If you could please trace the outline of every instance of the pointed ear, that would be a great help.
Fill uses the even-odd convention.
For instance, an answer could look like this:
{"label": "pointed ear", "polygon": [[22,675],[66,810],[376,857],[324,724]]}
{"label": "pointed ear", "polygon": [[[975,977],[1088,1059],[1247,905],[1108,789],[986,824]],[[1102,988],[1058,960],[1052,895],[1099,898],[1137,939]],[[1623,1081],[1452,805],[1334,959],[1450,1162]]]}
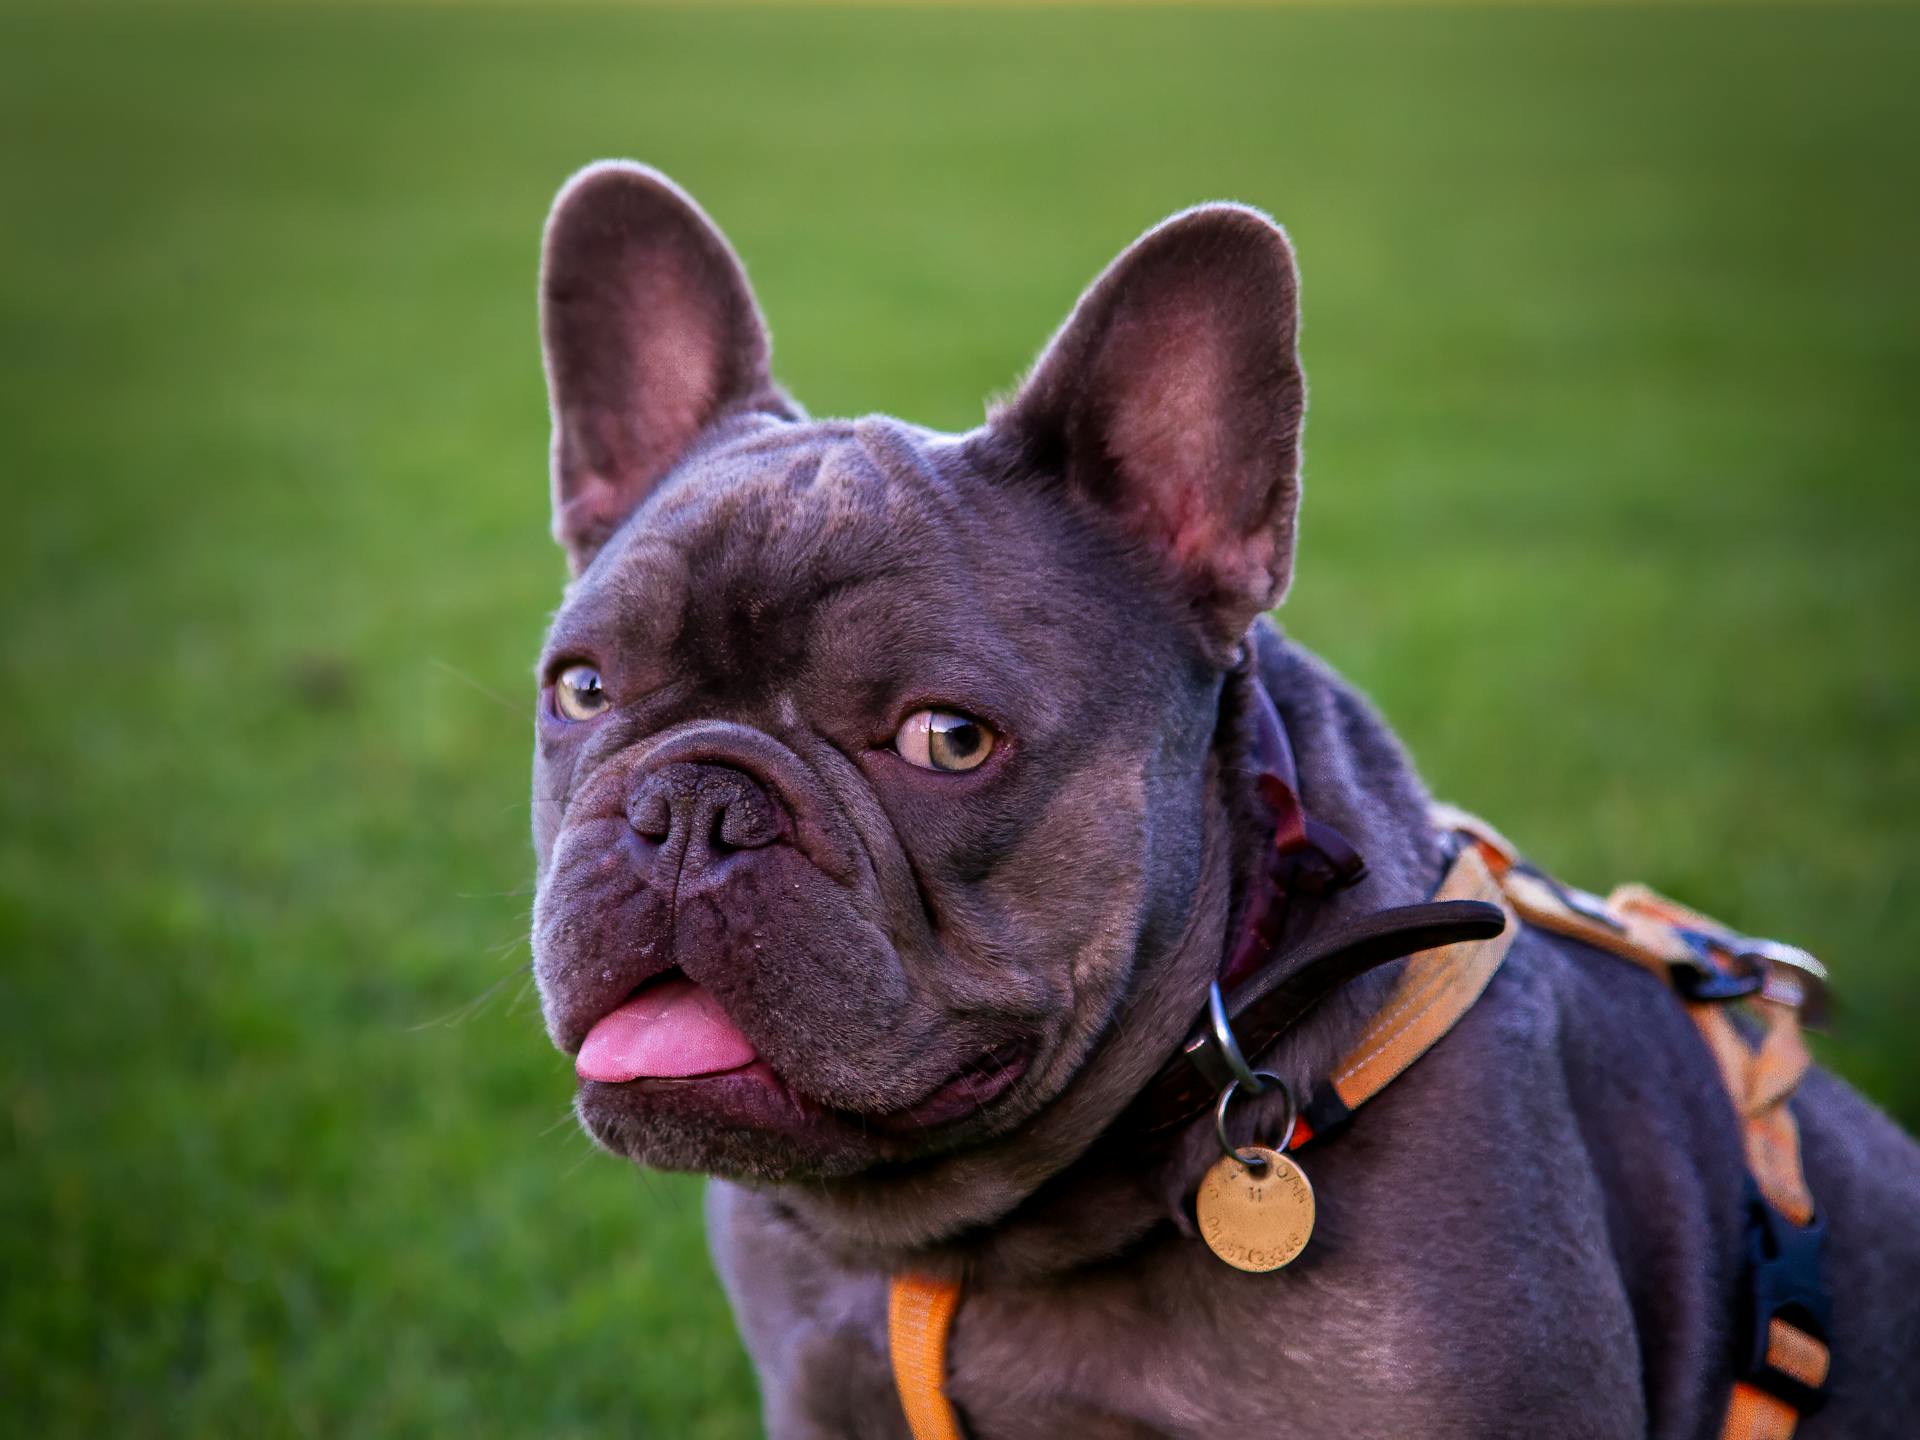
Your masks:
{"label": "pointed ear", "polygon": [[770,343],[741,264],[719,231],[691,198],[658,171],[625,161],[590,165],[570,180],[555,201],[545,229],[540,292],[541,327],[553,425],[552,459],[553,529],[577,574],[705,429],[726,415],[749,409],[794,413],[770,377]]}
{"label": "pointed ear", "polygon": [[1284,233],[1261,212],[1217,203],[1178,214],[1138,239],[1087,291],[1013,400],[995,416],[991,428],[1012,439],[1033,469],[1060,477],[1072,492],[1101,510],[1180,587],[1221,649],[1231,649],[1257,615],[1279,602],[1291,577],[1305,383],[1296,357],[1297,287],[1293,256]]}

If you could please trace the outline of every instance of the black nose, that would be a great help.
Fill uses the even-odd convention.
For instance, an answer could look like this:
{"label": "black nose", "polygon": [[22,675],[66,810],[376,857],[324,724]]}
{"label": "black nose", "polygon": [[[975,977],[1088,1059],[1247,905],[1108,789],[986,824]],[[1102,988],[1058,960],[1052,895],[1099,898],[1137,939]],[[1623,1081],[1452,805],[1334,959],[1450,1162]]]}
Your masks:
{"label": "black nose", "polygon": [[680,762],[666,765],[641,775],[630,797],[626,818],[641,840],[656,848],[659,858],[677,862],[682,878],[691,878],[734,852],[768,846],[782,834],[781,812],[765,790],[743,771],[717,764]]}

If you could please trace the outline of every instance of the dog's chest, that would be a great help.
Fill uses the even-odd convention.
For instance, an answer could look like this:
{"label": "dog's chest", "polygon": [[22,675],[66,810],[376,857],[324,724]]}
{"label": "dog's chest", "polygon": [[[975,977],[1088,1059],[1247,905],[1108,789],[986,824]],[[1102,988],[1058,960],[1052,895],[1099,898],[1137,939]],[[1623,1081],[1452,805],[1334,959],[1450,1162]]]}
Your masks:
{"label": "dog's chest", "polygon": [[1209,1293],[1208,1276],[1194,1262],[1193,1246],[1161,1247],[1132,1264],[1031,1288],[985,1288],[969,1295],[956,1320],[949,1351],[949,1389],[966,1418],[970,1435],[1014,1440],[1067,1433],[1104,1436],[1194,1433],[1220,1411],[1219,1378],[1232,1355],[1219,1345],[1223,1312],[1240,1308],[1225,1295]]}
{"label": "dog's chest", "polygon": [[[1222,1265],[1196,1241],[1170,1234],[1128,1263],[1027,1290],[983,1290],[970,1295],[955,1324],[949,1355],[949,1386],[974,1440],[1019,1440],[1068,1433],[1093,1436],[1190,1435],[1272,1423],[1281,1410],[1301,1419],[1333,1404],[1348,1423],[1363,1409],[1384,1425],[1400,1410],[1395,1397],[1380,1390],[1379,1376],[1405,1370],[1417,1338],[1431,1333],[1431,1320],[1409,1289],[1387,1283],[1384,1270],[1329,1281],[1327,1264],[1271,1274],[1246,1274]],[[1356,1397],[1372,1390],[1378,1407]]]}
{"label": "dog's chest", "polygon": [[[945,1378],[970,1440],[1191,1435],[1267,1425],[1283,1414],[1306,1432],[1358,1425],[1358,1433],[1395,1433],[1415,1416],[1445,1414],[1449,1398],[1430,1389],[1433,1338],[1444,1321],[1388,1267],[1351,1265],[1331,1256],[1291,1274],[1247,1275],[1219,1264],[1198,1242],[1171,1235],[1123,1264],[1030,1287],[975,1287],[967,1292],[950,1335]],[[764,1295],[777,1311],[742,1317],[768,1392],[771,1435],[905,1437],[888,1354],[884,1286],[876,1277],[818,1272],[798,1279],[791,1310]],[[752,1343],[762,1326],[781,1335],[774,1348]]]}

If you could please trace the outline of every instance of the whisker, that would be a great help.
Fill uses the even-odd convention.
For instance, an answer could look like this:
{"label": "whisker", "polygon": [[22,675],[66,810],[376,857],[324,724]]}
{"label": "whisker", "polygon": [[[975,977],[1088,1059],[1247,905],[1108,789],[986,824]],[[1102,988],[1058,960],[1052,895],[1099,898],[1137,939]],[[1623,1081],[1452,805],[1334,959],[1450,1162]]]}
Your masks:
{"label": "whisker", "polygon": [[529,945],[532,940],[532,932],[530,928],[490,948],[488,952],[490,958],[498,959],[503,958],[511,951],[523,945]]}
{"label": "whisker", "polygon": [[632,1170],[646,1194],[649,1202],[656,1205],[663,1205],[674,1213],[678,1213],[678,1199],[672,1192],[663,1190],[656,1182],[655,1173],[641,1166],[634,1166]]}
{"label": "whisker", "polygon": [[507,890],[488,892],[455,892],[454,898],[464,900],[487,900],[528,896],[534,894],[535,886],[531,881],[527,883]]}
{"label": "whisker", "polygon": [[511,1017],[518,1013],[522,1004],[528,995],[533,992],[535,988],[531,970],[531,963],[529,963],[529,972],[514,997],[508,1004],[506,1011],[506,1016]]}
{"label": "whisker", "polygon": [[503,708],[517,715],[524,715],[526,707],[515,703],[483,683],[473,676],[436,657],[429,657],[429,663],[462,682],[478,693],[492,700]]}
{"label": "whisker", "polygon": [[[501,989],[518,975],[531,974],[531,959],[516,966],[484,989],[480,994],[438,1017],[416,1023],[407,1027],[406,1033],[415,1033],[439,1027],[454,1028],[474,1018]],[[522,941],[516,940],[510,944],[519,945]]]}

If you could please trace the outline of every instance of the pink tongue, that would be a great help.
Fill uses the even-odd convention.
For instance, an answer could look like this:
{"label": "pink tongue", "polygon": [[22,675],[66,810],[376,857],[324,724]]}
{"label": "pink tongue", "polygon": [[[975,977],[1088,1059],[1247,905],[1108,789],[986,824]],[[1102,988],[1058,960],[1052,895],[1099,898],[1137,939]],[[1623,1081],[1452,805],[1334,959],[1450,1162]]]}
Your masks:
{"label": "pink tongue", "polygon": [[738,1068],[755,1060],[758,1054],[707,991],[682,975],[654,983],[596,1023],[585,1039],[576,1059],[576,1074],[586,1080],[619,1083],[643,1077],[681,1077],[711,1074]]}

